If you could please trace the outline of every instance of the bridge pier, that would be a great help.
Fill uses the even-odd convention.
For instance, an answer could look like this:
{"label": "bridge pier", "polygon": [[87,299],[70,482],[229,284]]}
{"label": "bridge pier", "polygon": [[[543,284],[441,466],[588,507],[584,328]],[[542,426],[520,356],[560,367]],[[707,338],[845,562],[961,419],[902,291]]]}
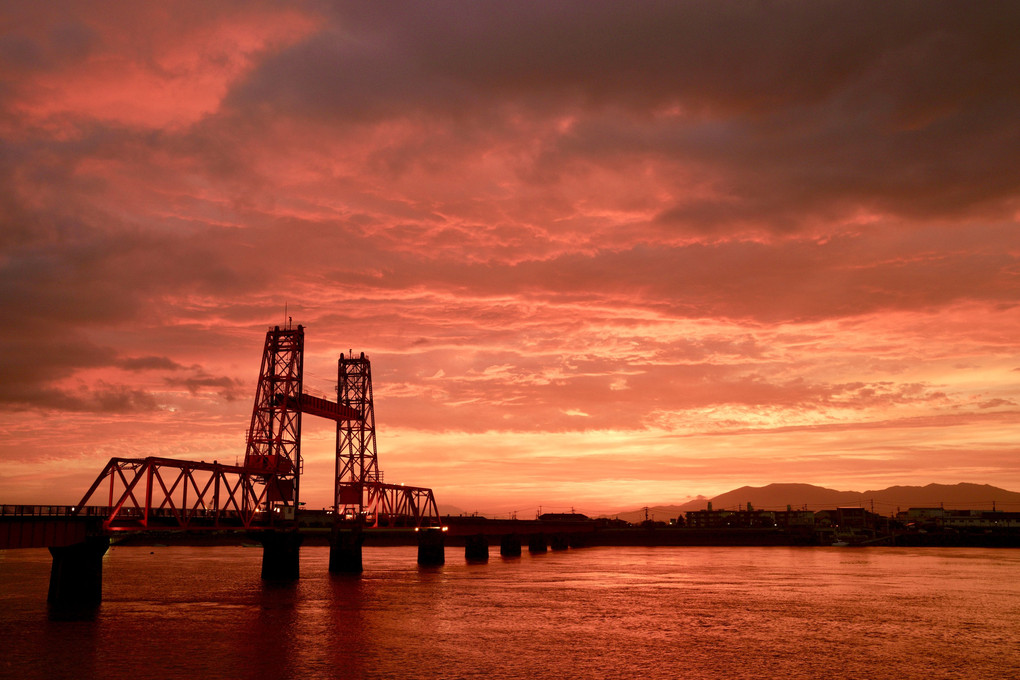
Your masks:
{"label": "bridge pier", "polygon": [[429,528],[421,528],[418,532],[418,554],[417,561],[420,566],[439,566],[445,564],[445,534],[441,529]]}
{"label": "bridge pier", "polygon": [[479,534],[466,537],[465,550],[465,559],[469,561],[481,562],[488,561],[489,557],[488,550],[489,549],[487,537],[483,534]]}
{"label": "bridge pier", "polygon": [[109,537],[89,537],[84,542],[63,546],[48,547],[52,557],[51,572],[47,600],[51,610],[57,613],[87,613],[100,605],[102,600],[102,560],[110,545]]}
{"label": "bridge pier", "polygon": [[554,551],[563,551],[569,549],[569,544],[567,536],[565,534],[557,533],[550,536],[550,548]]}
{"label": "bridge pier", "polygon": [[501,536],[500,554],[504,557],[519,557],[521,554],[521,540],[519,535],[515,534],[509,534]]}
{"label": "bridge pier", "polygon": [[341,529],[334,527],[330,541],[329,572],[334,573],[359,573],[363,572],[362,547],[364,536],[360,527]]}
{"label": "bridge pier", "polygon": [[263,544],[263,554],[261,574],[261,578],[267,580],[297,580],[299,576],[299,551],[302,540],[301,535],[295,531],[265,531],[260,533],[258,540]]}
{"label": "bridge pier", "polygon": [[529,547],[528,549],[530,553],[543,553],[547,552],[547,547],[545,534],[540,532],[540,533],[531,534],[529,537]]}

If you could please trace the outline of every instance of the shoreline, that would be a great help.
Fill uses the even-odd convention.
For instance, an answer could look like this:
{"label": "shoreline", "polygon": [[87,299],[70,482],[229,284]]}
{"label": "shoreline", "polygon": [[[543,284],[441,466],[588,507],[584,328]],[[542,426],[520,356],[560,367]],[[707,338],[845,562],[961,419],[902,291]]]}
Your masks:
{"label": "shoreline", "polygon": [[[771,530],[741,529],[712,530],[673,528],[638,528],[568,531],[540,531],[531,528],[518,532],[489,533],[485,532],[450,532],[446,538],[446,547],[464,547],[469,537],[485,536],[488,545],[498,548],[502,534],[517,533],[526,540],[529,535],[544,533],[548,539],[556,538],[571,548],[619,546],[668,547],[739,547],[774,546],[829,547],[833,543],[831,533],[798,534]],[[878,537],[869,541],[845,546],[852,548],[881,547],[953,547],[1020,548],[1020,532],[982,533],[910,532]],[[164,545],[261,547],[257,532],[165,531],[151,531],[144,534],[123,534],[114,536],[110,544],[120,546],[160,546]],[[365,529],[363,533],[365,547],[417,546],[418,535],[412,530],[390,529]],[[331,529],[301,529],[302,544],[308,546],[330,546]]]}

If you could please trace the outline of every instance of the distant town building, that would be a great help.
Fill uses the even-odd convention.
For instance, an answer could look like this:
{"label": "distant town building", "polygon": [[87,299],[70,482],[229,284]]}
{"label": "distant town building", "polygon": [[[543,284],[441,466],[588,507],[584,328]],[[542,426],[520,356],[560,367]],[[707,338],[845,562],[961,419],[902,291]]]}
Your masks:
{"label": "distant town building", "polygon": [[942,518],[947,515],[947,511],[943,508],[909,508],[906,513],[899,513],[908,521],[928,520]]}
{"label": "distant town building", "polygon": [[538,516],[538,519],[544,521],[585,521],[589,520],[589,517],[580,513],[545,513]]}
{"label": "distant town building", "polygon": [[896,518],[907,527],[943,529],[970,530],[987,530],[1020,529],[1020,513],[977,510],[949,510],[942,508],[910,508],[905,512],[900,512]]}
{"label": "distant town building", "polygon": [[863,507],[853,506],[848,507],[838,507],[836,510],[835,525],[844,528],[863,528],[868,526],[868,514]]}
{"label": "distant town building", "polygon": [[781,525],[777,523],[776,514],[787,514],[758,510],[741,510],[733,511],[705,509],[707,510],[691,511],[686,513],[686,527],[691,528],[702,529],[725,528],[773,528]]}
{"label": "distant town building", "polygon": [[966,511],[956,511],[942,517],[942,525],[947,528],[992,530],[999,529],[1020,529],[1020,513],[1014,512]]}

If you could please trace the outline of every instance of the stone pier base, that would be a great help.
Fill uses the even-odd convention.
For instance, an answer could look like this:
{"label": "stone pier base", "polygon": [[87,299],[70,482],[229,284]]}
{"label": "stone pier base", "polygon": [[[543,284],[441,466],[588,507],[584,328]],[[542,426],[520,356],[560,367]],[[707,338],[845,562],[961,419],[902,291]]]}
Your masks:
{"label": "stone pier base", "polygon": [[435,528],[423,528],[418,531],[418,556],[417,561],[420,566],[437,566],[445,564],[445,534],[441,529]]}
{"label": "stone pier base", "polygon": [[362,553],[362,546],[364,539],[361,527],[350,529],[334,529],[331,537],[329,563],[329,573],[359,573],[363,572]]}
{"label": "stone pier base", "polygon": [[501,539],[500,552],[501,556],[508,557],[519,557],[521,554],[521,540],[519,535],[515,534],[503,535]]}
{"label": "stone pier base", "polygon": [[587,547],[589,538],[589,534],[573,533],[568,535],[569,548],[580,548]]}
{"label": "stone pier base", "polygon": [[266,580],[297,580],[299,576],[299,552],[302,536],[295,531],[266,531],[260,533],[258,537],[263,546],[263,553],[261,577]]}
{"label": "stone pier base", "polygon": [[47,600],[52,612],[59,614],[87,613],[100,605],[102,600],[102,560],[110,545],[109,537],[91,537],[80,543],[64,546],[48,548],[53,558]]}
{"label": "stone pier base", "polygon": [[550,548],[554,551],[563,551],[569,549],[569,544],[567,536],[563,534],[553,534],[550,538]]}
{"label": "stone pier base", "polygon": [[481,562],[488,561],[489,557],[488,550],[489,547],[487,538],[483,533],[466,537],[465,550],[465,558],[469,561]]}
{"label": "stone pier base", "polygon": [[529,545],[528,549],[530,553],[543,553],[547,552],[547,548],[546,537],[544,533],[537,533],[529,535]]}

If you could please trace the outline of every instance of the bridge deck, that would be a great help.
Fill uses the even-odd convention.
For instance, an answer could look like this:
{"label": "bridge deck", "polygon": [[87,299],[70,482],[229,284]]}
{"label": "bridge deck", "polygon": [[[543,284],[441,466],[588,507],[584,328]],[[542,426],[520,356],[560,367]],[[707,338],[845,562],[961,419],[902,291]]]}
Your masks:
{"label": "bridge deck", "polygon": [[73,506],[53,506],[1,505],[0,510],[0,549],[55,547],[70,545],[83,542],[88,535],[96,533],[102,522],[102,515],[91,515],[73,516]]}

